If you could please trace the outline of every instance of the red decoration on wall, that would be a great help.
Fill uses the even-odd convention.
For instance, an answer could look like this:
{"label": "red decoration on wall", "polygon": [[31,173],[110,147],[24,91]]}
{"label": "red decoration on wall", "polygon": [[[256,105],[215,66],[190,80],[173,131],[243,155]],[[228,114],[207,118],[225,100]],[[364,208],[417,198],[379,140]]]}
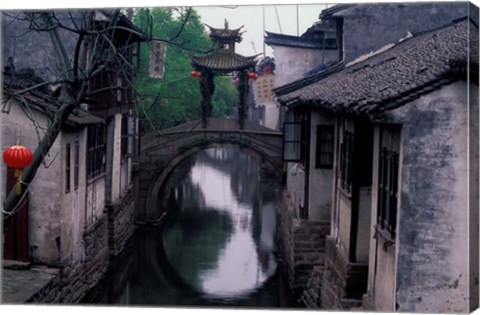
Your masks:
{"label": "red decoration on wall", "polygon": [[14,145],[4,151],[3,155],[3,159],[7,166],[11,168],[15,169],[15,176],[17,179],[17,195],[21,194],[21,184],[20,182],[21,178],[22,170],[27,167],[32,163],[33,159],[33,155],[31,151],[27,148],[23,146],[19,145]]}

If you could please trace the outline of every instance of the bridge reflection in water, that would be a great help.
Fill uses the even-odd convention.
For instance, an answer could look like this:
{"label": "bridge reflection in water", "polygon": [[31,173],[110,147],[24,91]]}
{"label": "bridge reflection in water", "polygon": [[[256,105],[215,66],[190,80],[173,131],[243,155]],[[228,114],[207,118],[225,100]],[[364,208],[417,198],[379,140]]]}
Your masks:
{"label": "bridge reflection in water", "polygon": [[167,212],[165,224],[160,228],[138,230],[134,235],[133,258],[124,290],[117,290],[116,296],[109,299],[109,303],[120,304],[182,306],[229,306],[259,308],[294,307],[289,298],[276,250],[276,212],[274,201],[279,185],[274,178],[261,175],[259,162],[237,149],[215,148],[205,150],[183,161],[172,174],[158,200],[158,205]]}

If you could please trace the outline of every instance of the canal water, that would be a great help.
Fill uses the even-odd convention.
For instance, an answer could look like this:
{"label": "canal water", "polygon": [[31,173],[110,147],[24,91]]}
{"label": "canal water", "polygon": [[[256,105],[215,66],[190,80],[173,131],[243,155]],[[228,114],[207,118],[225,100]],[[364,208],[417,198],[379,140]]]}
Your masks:
{"label": "canal water", "polygon": [[275,195],[279,193],[280,183],[261,168],[257,160],[239,149],[225,148],[213,148],[202,151],[183,161],[172,173],[164,190],[158,198],[158,206],[165,212],[162,226],[151,228],[137,228],[130,246],[117,260],[104,281],[84,299],[83,303],[148,306],[207,306],[259,308],[296,308],[288,291],[277,246]]}

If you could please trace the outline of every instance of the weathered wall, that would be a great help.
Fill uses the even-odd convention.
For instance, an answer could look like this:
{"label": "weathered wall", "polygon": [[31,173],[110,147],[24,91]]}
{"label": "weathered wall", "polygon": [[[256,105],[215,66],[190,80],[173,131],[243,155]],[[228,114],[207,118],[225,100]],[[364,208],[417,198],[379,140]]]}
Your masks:
{"label": "weathered wall", "polygon": [[[61,202],[63,197],[64,177],[61,166],[61,160],[57,155],[61,154],[62,139],[57,138],[45,159],[45,163],[48,167],[40,166],[36,175],[29,187],[29,240],[31,257],[33,262],[44,263],[54,266],[60,264]],[[34,151],[38,145],[38,139],[35,127],[32,122],[28,120],[17,102],[9,101],[10,111],[2,114],[2,151],[11,146],[19,143]],[[1,169],[2,185],[0,192],[3,201],[5,197],[6,164],[2,163]],[[39,127],[46,127],[47,123],[46,117],[34,111],[32,113]]]}
{"label": "weathered wall", "polygon": [[[66,265],[78,262],[84,257],[84,253],[83,234],[85,225],[86,189],[86,129],[78,132],[61,132],[62,146],[61,157],[58,158],[61,164],[63,183],[63,191],[65,191],[66,179],[65,173],[66,163],[66,145],[70,143],[70,192],[65,192],[61,202],[61,236],[59,242],[61,246],[61,255],[62,265]],[[78,188],[74,188],[75,143],[77,140],[79,144],[79,155]]]}
{"label": "weathered wall", "polygon": [[374,127],[373,162],[371,202],[371,222],[369,228],[370,235],[369,242],[369,267],[367,291],[364,301],[364,307],[368,307],[380,311],[391,311],[395,310],[395,287],[396,247],[389,246],[386,250],[383,247],[387,239],[377,232],[375,227],[378,223],[377,221],[378,211],[379,171],[379,164],[381,143],[380,139],[381,127],[377,125]]}
{"label": "weathered wall", "polygon": [[135,197],[131,189],[124,197],[117,201],[117,203],[107,206],[109,231],[109,254],[114,256],[120,253],[124,248],[127,242],[133,234],[135,228],[134,221],[134,209]]}
{"label": "weathered wall", "polygon": [[468,193],[468,120],[467,83],[460,81],[446,86],[395,111],[395,117],[404,122],[402,129],[403,153],[402,162],[398,238],[398,252],[396,276],[396,302],[399,311],[420,312],[469,312],[469,279],[468,242],[469,238]]}
{"label": "weathered wall", "polygon": [[270,128],[274,130],[280,131],[282,130],[282,126],[280,124],[280,109],[281,111],[280,105],[274,102],[271,102],[267,103],[263,103],[262,106],[264,106],[264,118],[262,123],[261,124],[266,127]]}
{"label": "weathered wall", "polygon": [[112,154],[111,161],[111,172],[108,176],[109,186],[111,186],[108,198],[106,199],[110,202],[116,202],[120,197],[122,192],[121,189],[122,184],[121,169],[121,132],[122,114],[118,113],[113,116],[109,122],[109,128],[113,128],[111,132],[113,133],[111,140],[112,141],[111,154]]}
{"label": "weathered wall", "polygon": [[338,13],[338,16],[344,16],[344,33],[343,37],[344,53],[344,60],[347,62],[351,61],[359,56],[372,52],[388,44],[395,43],[401,38],[405,37],[408,32],[417,32],[429,30],[449,23],[456,19],[467,16],[468,12],[468,1],[457,3],[410,3],[360,4],[345,10]]}
{"label": "weathered wall", "polygon": [[73,265],[64,267],[61,272],[61,289],[57,300],[61,303],[76,303],[84,296],[87,291],[93,288],[106,273],[109,265],[108,244],[108,216],[104,214],[97,219],[95,223],[86,228],[83,235],[83,239],[85,248],[85,256],[83,260]]}
{"label": "weathered wall", "polygon": [[300,163],[296,162],[287,162],[287,173],[286,188],[291,200],[292,204],[292,208],[297,218],[300,218],[300,213],[301,209],[305,206],[305,176],[306,176],[304,168]]}
{"label": "weathered wall", "polygon": [[348,256],[345,252],[335,241],[335,239],[329,236],[326,240],[325,247],[325,271],[323,272],[321,292],[321,305],[322,309],[331,310],[337,310],[341,309],[348,310],[361,305],[361,301],[359,297],[354,295],[357,291],[357,286],[363,282],[366,273],[367,266],[363,264],[348,264]]}
{"label": "weathered wall", "polygon": [[469,86],[470,107],[469,116],[469,159],[470,165],[469,190],[469,242],[470,246],[469,251],[470,271],[469,275],[470,291],[470,312],[479,307],[479,260],[478,249],[480,248],[479,239],[479,227],[480,223],[479,218],[479,191],[479,178],[480,174],[479,167],[479,147],[480,143],[479,138],[479,102],[480,100],[478,87],[472,81]]}
{"label": "weathered wall", "polygon": [[338,54],[337,50],[325,50],[325,54],[322,50],[298,48],[285,46],[271,45],[275,61],[275,80],[274,87],[278,87],[302,78],[304,77],[304,73],[320,65],[332,61],[336,61],[338,58]]}
{"label": "weathered wall", "polygon": [[318,266],[324,264],[325,238],[329,231],[330,221],[309,221],[297,219],[294,213],[292,201],[286,192],[283,194],[283,203],[277,203],[277,208],[279,212],[279,226],[280,248],[284,260],[283,264],[286,269],[287,280],[295,298],[299,299],[307,285],[309,278],[314,266]]}
{"label": "weathered wall", "polygon": [[317,111],[312,111],[311,119],[310,142],[310,157],[309,194],[309,204],[308,217],[312,220],[325,220],[329,221],[331,216],[333,177],[333,169],[316,168],[316,161],[317,133],[317,125],[335,125],[336,118],[326,113],[320,113]]}
{"label": "weathered wall", "polygon": [[344,256],[348,257],[349,250],[350,246],[350,237],[351,237],[350,233],[352,218],[351,214],[352,212],[352,202],[350,197],[343,192],[338,189],[338,210],[340,221],[339,219],[338,234],[338,238],[339,244],[342,249]]}
{"label": "weathered wall", "polygon": [[369,257],[369,253],[370,239],[372,234],[370,234],[371,212],[371,201],[372,203],[371,195],[372,187],[361,187],[359,190],[359,208],[358,227],[356,243],[356,252],[355,254],[357,262],[361,262],[368,263]]}

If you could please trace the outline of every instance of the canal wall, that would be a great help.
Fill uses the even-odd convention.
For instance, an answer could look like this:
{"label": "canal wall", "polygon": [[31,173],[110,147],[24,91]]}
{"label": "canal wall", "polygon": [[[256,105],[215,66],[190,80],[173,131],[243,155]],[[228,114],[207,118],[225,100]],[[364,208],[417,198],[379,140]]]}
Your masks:
{"label": "canal wall", "polygon": [[[12,303],[55,303],[70,304],[80,302],[88,292],[94,288],[107,273],[112,264],[128,247],[134,231],[134,205],[135,201],[133,192],[131,188],[117,203],[107,206],[97,220],[85,229],[83,233],[83,246],[80,260],[69,262],[62,266],[56,266],[56,268],[50,268],[46,266],[33,265],[23,270],[17,270],[7,279],[2,279],[8,282],[8,292],[3,292],[2,301]],[[29,283],[24,283],[16,279],[29,278]]]}
{"label": "canal wall", "polygon": [[127,242],[133,235],[135,227],[134,223],[135,219],[135,198],[133,190],[133,186],[131,186],[127,194],[116,202],[110,205],[107,205],[108,221],[109,244],[108,245],[110,255],[115,256],[119,254],[124,249]]}
{"label": "canal wall", "polygon": [[327,237],[326,247],[325,271],[323,274],[321,290],[321,308],[329,310],[349,310],[360,307],[362,303],[362,296],[360,293],[366,290],[362,287],[366,282],[368,274],[368,265],[359,263],[349,263],[344,251],[339,248],[332,237]]}
{"label": "canal wall", "polygon": [[[293,204],[287,192],[283,192],[282,198],[283,202],[277,202],[277,209],[279,216],[279,237],[279,245],[283,260],[283,266],[285,269],[288,283],[293,296],[297,301],[306,304],[303,300],[302,295],[307,288],[312,273],[316,266],[320,267],[324,265],[325,247],[325,240],[330,231],[330,221],[325,221],[303,220],[297,218],[293,209]],[[320,292],[320,288],[315,288],[315,292]],[[316,268],[317,272],[320,269]]]}

